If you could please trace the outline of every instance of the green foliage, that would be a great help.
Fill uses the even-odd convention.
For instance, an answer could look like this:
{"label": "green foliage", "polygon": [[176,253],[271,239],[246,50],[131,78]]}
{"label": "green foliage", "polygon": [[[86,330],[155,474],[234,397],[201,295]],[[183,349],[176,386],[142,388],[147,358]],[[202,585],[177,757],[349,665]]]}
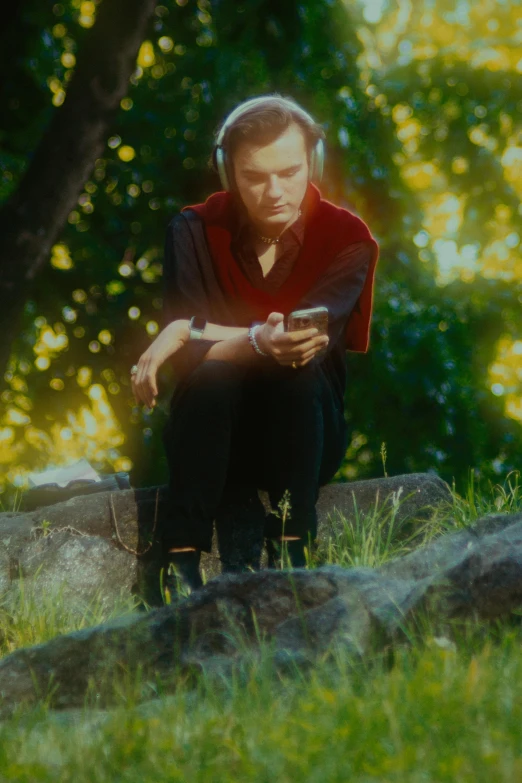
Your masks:
{"label": "green foliage", "polygon": [[[92,368],[92,382],[103,385],[127,440],[123,448],[108,446],[95,464],[105,470],[123,453],[132,459],[134,486],[166,481],[166,465],[160,437],[172,384],[167,370],[161,375],[164,402],[153,414],[136,407],[130,393],[128,370],[149,343],[160,320],[162,247],[167,220],[182,206],[201,201],[220,184],[208,165],[214,130],[224,115],[241,99],[273,90],[292,95],[323,123],[327,133],[327,161],[323,191],[326,197],[357,211],[369,224],[380,245],[370,353],[364,356],[348,355],[347,417],[352,430],[365,433],[368,448],[350,462],[346,478],[380,474],[380,443],[388,443],[387,466],[390,474],[429,470],[463,488],[471,468],[487,479],[514,468],[522,447],[521,423],[505,416],[503,399],[492,394],[487,372],[501,335],[519,336],[521,282],[477,276],[472,284],[457,280],[443,287],[435,285],[436,261],[429,247],[420,253],[415,240],[423,229],[423,204],[402,175],[402,148],[390,107],[408,101],[422,126],[418,154],[437,161],[455,195],[471,194],[465,205],[461,241],[483,247],[491,233],[488,221],[496,202],[518,211],[517,195],[505,179],[496,154],[470,141],[469,130],[481,123],[476,107],[485,107],[491,137],[503,145],[502,116],[516,117],[521,108],[514,77],[474,67],[442,54],[422,63],[414,60],[372,72],[361,69],[358,6],[330,0],[214,2],[187,0],[158,6],[149,39],[103,157],[98,160],[61,237],[73,260],[71,269],[48,268],[27,301],[23,331],[14,348],[1,403],[22,415],[12,448],[25,467],[46,465],[48,449],[24,442],[27,415],[33,426],[47,432],[55,422],[67,425],[67,413],[86,403],[86,389],[77,382],[80,367]],[[78,1],[43,7],[34,4],[14,18],[10,29],[26,42],[16,58],[13,82],[2,86],[2,104],[13,107],[2,129],[2,199],[13,192],[52,110],[49,90],[65,88],[73,69],[63,64],[65,54],[75,54],[88,32],[81,26]],[[43,322],[65,332],[69,346],[52,354],[49,369],[36,370],[33,349]],[[451,163],[457,155],[469,161],[467,173],[456,174]],[[378,109],[375,95],[386,95],[388,105]],[[20,395],[14,386],[22,378],[28,390]],[[450,103],[458,106],[447,120],[443,110]]]}
{"label": "green foliage", "polygon": [[138,602],[135,597],[123,596],[121,600],[108,608],[101,593],[93,599],[87,607],[80,609],[62,601],[61,595],[47,595],[35,594],[30,584],[26,585],[21,574],[17,584],[17,592],[0,598],[0,657],[8,654],[16,649],[43,643],[61,634],[67,633],[96,625],[136,609]]}

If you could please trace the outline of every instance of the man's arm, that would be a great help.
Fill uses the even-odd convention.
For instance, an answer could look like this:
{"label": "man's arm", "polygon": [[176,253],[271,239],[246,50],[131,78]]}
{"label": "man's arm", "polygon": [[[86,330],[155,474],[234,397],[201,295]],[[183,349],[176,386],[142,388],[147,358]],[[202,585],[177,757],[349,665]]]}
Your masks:
{"label": "man's arm", "polygon": [[[329,315],[328,335],[330,348],[344,335],[346,323],[362,291],[366,278],[373,249],[370,242],[358,242],[350,245],[341,252],[295,309],[322,305],[328,307]],[[252,349],[248,342],[247,329],[237,329],[233,327],[221,327],[208,323],[204,335],[205,339],[227,341],[217,343],[211,346],[202,359],[219,359],[227,361],[248,362],[261,359]],[[323,355],[313,360],[319,362],[325,359]],[[262,342],[262,332],[258,342]]]}
{"label": "man's arm", "polygon": [[[265,353],[270,354],[270,358],[265,358],[254,351],[248,340],[248,329],[244,327],[221,326],[213,319],[207,288],[202,278],[201,268],[195,255],[195,246],[192,234],[186,220],[182,215],[178,215],[169,223],[165,245],[163,275],[163,322],[165,327],[177,320],[188,320],[194,315],[209,321],[201,339],[188,341],[188,327],[185,340],[178,342],[169,357],[177,378],[181,378],[193,370],[202,361],[213,359],[243,363],[254,363],[272,361],[289,364],[293,361],[300,364],[309,360],[310,347],[306,341],[311,335],[310,330],[295,333],[292,337],[284,337],[284,328],[278,321],[264,331],[258,330],[258,341]],[[295,344],[301,343],[302,350]]]}
{"label": "man's arm", "polygon": [[[198,257],[192,233],[186,220],[182,215],[178,215],[169,223],[165,244],[163,272],[163,323],[168,333],[157,347],[157,356],[162,362],[168,358],[178,380],[189,374],[203,361],[213,359],[243,363],[253,363],[275,361],[272,356],[265,358],[254,351],[248,340],[248,331],[246,327],[223,326],[215,322],[216,301],[219,293],[210,291],[202,276],[201,264],[207,263],[208,259]],[[208,321],[202,339],[188,341],[188,321],[193,315]],[[187,322],[185,327],[174,327],[170,325],[181,320]],[[208,297],[212,297],[213,308]],[[266,346],[265,352],[270,352]]]}
{"label": "man's arm", "polygon": [[[217,341],[205,355],[205,359],[211,358],[243,364],[258,361],[275,361],[279,364],[301,366],[307,364],[313,357],[328,341],[328,337],[321,334],[314,328],[288,333],[284,331],[284,316],[280,313],[272,313],[266,322],[257,330],[256,337],[259,346],[267,356],[259,355],[252,347],[248,338],[248,330],[211,324],[207,324],[204,332],[216,337]],[[167,325],[138,360],[136,373],[130,377],[135,398],[149,407],[153,408],[158,394],[157,381],[157,370],[166,360],[189,343],[189,322],[185,319],[179,319]],[[227,337],[231,330],[242,333]]]}
{"label": "man's arm", "polygon": [[201,341],[202,346],[197,357],[199,361],[205,361],[215,359],[245,364],[273,361],[272,356],[264,357],[254,351],[248,337],[248,327],[229,327],[207,322],[201,340],[187,342],[183,347],[180,352],[184,350],[189,351]]}
{"label": "man's arm", "polygon": [[[318,334],[315,328],[288,333],[284,331],[284,314],[272,313],[256,334],[258,345],[267,356],[260,355],[250,344],[247,328],[223,326],[209,321],[210,308],[200,269],[196,261],[190,232],[184,220],[179,216],[169,223],[165,247],[163,278],[163,320],[165,327],[155,340],[138,360],[136,373],[132,378],[132,387],[136,399],[153,408],[158,392],[156,380],[158,368],[169,358],[178,377],[193,370],[202,361],[214,359],[239,363],[267,362],[275,360],[278,364],[304,366],[327,344],[328,338]],[[208,320],[202,339],[189,341],[189,319],[194,315]]]}
{"label": "man's arm", "polygon": [[163,306],[162,317],[163,327],[167,328],[172,323],[179,320],[186,320],[187,327],[182,336],[185,338],[170,355],[170,363],[173,368],[176,378],[180,379],[189,374],[201,361],[213,343],[206,340],[188,341],[188,321],[193,315],[210,321],[210,304],[207,291],[203,281],[201,269],[197,258],[193,239],[188,223],[184,216],[180,213],[171,220],[167,228],[165,240],[163,270]]}

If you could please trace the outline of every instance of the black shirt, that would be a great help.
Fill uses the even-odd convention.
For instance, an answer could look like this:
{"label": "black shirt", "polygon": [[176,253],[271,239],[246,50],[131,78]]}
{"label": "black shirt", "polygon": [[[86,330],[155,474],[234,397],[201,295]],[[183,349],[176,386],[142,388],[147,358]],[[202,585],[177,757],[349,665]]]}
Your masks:
{"label": "black shirt", "polygon": [[[295,308],[326,306],[329,312],[329,342],[327,351],[323,356],[314,358],[312,362],[320,364],[341,407],[343,403],[346,380],[345,341],[344,334],[347,321],[363,289],[372,253],[372,243],[358,242],[349,245],[341,251]],[[205,289],[195,258],[196,252],[200,257],[205,253],[210,255],[202,234],[201,243],[196,242],[185,217],[191,216],[193,225],[201,222],[191,211],[173,217],[167,231],[163,272],[164,290],[163,306],[164,326],[174,320],[198,315],[220,325],[234,325],[233,321],[214,321],[212,315],[212,293]],[[274,292],[287,279],[299,254],[303,241],[306,216],[302,216],[280,236],[282,253],[265,278],[253,246],[253,230],[247,220],[239,219],[231,244],[231,252],[252,286]],[[172,363],[177,377],[180,381],[200,362],[214,342],[206,340],[190,341],[175,354]]]}

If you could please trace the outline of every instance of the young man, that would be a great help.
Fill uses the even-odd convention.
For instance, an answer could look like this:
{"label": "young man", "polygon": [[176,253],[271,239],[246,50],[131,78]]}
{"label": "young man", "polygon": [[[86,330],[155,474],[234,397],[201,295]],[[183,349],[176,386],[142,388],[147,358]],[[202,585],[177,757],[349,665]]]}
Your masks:
{"label": "young man", "polygon": [[[367,352],[378,247],[362,219],[324,200],[311,180],[322,175],[324,132],[299,105],[276,94],[249,100],[236,108],[223,124],[216,141],[213,158],[224,188],[202,204],[186,208],[169,223],[164,264],[164,310],[166,326],[131,370],[135,398],[152,408],[157,395],[156,370],[169,358],[178,378],[164,439],[169,466],[172,516],[164,535],[165,550],[184,582],[193,588],[202,584],[198,569],[201,550],[211,551],[212,522],[234,508],[246,521],[262,518],[271,560],[284,541],[293,566],[305,565],[304,547],[314,543],[317,532],[316,503],[320,486],[329,482],[342,463],[348,442],[344,408],[346,380],[345,350]],[[286,317],[294,310],[320,306],[328,307],[328,336],[313,329],[287,332]],[[265,516],[257,490],[267,490],[274,510],[288,491],[291,507],[284,524],[276,512]]]}

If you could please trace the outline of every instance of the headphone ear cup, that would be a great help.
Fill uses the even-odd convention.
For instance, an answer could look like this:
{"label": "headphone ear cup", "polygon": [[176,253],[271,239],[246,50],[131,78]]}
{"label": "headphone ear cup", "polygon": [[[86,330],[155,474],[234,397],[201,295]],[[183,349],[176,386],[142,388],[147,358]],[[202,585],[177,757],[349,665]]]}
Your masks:
{"label": "headphone ear cup", "polygon": [[225,191],[230,191],[230,185],[226,169],[225,154],[223,149],[220,145],[216,149],[215,159],[217,169],[222,186]]}
{"label": "headphone ear cup", "polygon": [[319,182],[322,178],[324,165],[324,143],[322,139],[319,139],[312,150],[310,162],[310,180],[315,179]]}
{"label": "headphone ear cup", "polygon": [[317,143],[317,170],[316,175],[319,182],[323,177],[325,154],[325,148],[323,139],[319,139]]}

